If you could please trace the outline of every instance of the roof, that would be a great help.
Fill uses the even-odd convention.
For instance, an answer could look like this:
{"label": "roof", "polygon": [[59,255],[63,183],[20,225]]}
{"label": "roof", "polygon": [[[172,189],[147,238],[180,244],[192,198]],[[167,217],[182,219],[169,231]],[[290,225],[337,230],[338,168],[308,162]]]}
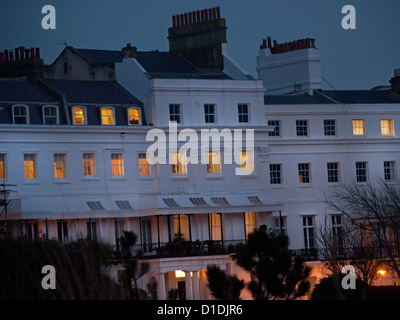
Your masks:
{"label": "roof", "polygon": [[118,83],[115,81],[94,81],[72,80],[65,80],[45,79],[44,81],[49,87],[57,92],[61,95],[65,94],[68,102],[92,103],[111,104],[133,104],[140,105],[143,103],[135,97]]}
{"label": "roof", "polygon": [[26,78],[15,78],[11,79],[7,78],[2,78],[0,81],[0,101],[32,102],[53,102],[60,101],[56,94],[51,93],[37,84],[26,80]]}
{"label": "roof", "polygon": [[123,57],[122,56],[122,52],[120,51],[107,50],[87,49],[75,49],[74,47],[75,50],[80,52],[81,54],[94,63],[103,64],[122,62]]}
{"label": "roof", "polygon": [[373,90],[314,90],[313,95],[307,93],[299,94],[266,95],[264,97],[264,103],[268,105],[293,104],[293,105],[300,104],[330,104],[334,103],[349,104],[373,104],[396,103],[400,103],[400,95],[389,88],[385,89]]}

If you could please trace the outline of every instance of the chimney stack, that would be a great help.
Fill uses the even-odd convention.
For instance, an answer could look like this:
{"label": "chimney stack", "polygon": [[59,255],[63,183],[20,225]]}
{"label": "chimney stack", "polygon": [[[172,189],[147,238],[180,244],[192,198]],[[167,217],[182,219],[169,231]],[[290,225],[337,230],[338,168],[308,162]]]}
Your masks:
{"label": "chimney stack", "polygon": [[128,43],[126,47],[122,48],[122,52],[123,58],[136,58],[137,56],[137,47],[132,47],[130,43]]}

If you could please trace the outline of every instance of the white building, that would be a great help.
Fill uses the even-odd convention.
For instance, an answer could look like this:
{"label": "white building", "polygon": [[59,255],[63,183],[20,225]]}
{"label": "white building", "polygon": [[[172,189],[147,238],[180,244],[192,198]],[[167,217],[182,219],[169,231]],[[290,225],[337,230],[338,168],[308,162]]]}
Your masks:
{"label": "white building", "polygon": [[[291,45],[290,51],[262,45],[258,59],[259,80],[254,79],[241,70],[227,55],[224,19],[220,18],[218,9],[174,16],[169,35],[170,40],[197,44],[187,49],[179,43],[174,44],[177,52],[142,52],[129,45],[121,51],[66,49],[53,64],[52,78],[33,82],[22,79],[0,79],[0,181],[11,185],[6,215],[3,203],[0,219],[8,222],[8,229],[15,236],[55,238],[63,242],[86,236],[95,237],[118,248],[118,240],[123,230],[135,232],[139,237],[138,245],[151,265],[150,271],[142,280],[143,288],[150,281],[157,281],[157,299],[165,299],[169,290],[177,288],[182,299],[210,299],[205,270],[212,263],[249,281],[250,277],[231,260],[233,245],[245,241],[247,234],[260,225],[280,229],[289,235],[291,249],[314,261],[313,283],[325,274],[317,255],[314,228],[329,212],[324,202],[324,193],[341,184],[353,181],[364,183],[380,178],[393,182],[398,182],[400,157],[399,138],[394,134],[400,121],[400,100],[397,85],[379,90],[351,91],[320,91],[319,55],[314,42],[309,45]],[[226,165],[224,148],[206,155],[214,164],[183,164],[183,157],[168,153],[167,160],[178,159],[178,164],[148,164],[145,153],[153,141],[146,141],[146,134],[153,128],[163,129],[169,139],[168,125],[171,120],[176,121],[178,131],[189,127],[200,138],[202,129],[243,130],[242,146],[245,146],[245,129],[254,129],[254,148],[246,148],[241,160],[254,158],[254,170],[248,174],[236,174],[248,170],[235,163]],[[88,73],[69,73],[68,65],[75,63],[92,72],[105,60],[117,81],[87,81]],[[199,24],[205,27],[199,31],[199,39],[215,40],[205,43],[191,36]],[[286,64],[288,56],[301,64]],[[176,242],[175,238],[184,238],[184,243]],[[242,298],[252,298],[245,291]],[[59,70],[66,63],[65,73]],[[178,148],[186,142],[178,141]]]}

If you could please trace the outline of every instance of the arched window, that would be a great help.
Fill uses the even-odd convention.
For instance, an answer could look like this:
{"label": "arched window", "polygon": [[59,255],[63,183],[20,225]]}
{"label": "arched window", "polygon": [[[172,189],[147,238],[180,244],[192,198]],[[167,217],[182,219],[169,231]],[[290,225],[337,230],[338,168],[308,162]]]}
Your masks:
{"label": "arched window", "polygon": [[86,108],[82,107],[74,107],[73,106],[72,111],[73,124],[84,125],[87,123],[86,116]]}
{"label": "arched window", "polygon": [[46,125],[55,125],[59,123],[58,118],[58,108],[55,106],[44,106],[43,109],[43,123]]}
{"label": "arched window", "polygon": [[101,110],[101,121],[102,125],[114,125],[115,123],[114,112],[114,108],[108,107],[102,107]]}
{"label": "arched window", "polygon": [[16,105],[12,107],[13,117],[13,123],[16,124],[28,124],[29,122],[29,117],[28,106],[24,105]]}
{"label": "arched window", "polygon": [[141,109],[133,107],[128,109],[128,124],[131,125],[141,125],[142,121],[141,120]]}

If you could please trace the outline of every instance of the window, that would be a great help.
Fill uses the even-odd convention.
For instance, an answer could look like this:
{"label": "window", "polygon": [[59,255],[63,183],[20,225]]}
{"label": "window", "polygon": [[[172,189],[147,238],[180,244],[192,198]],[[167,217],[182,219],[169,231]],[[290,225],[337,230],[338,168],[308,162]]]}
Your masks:
{"label": "window", "polygon": [[184,152],[176,153],[178,152],[172,152],[171,154],[172,174],[182,175],[186,175],[187,173],[187,164],[186,153]]}
{"label": "window", "polygon": [[210,230],[210,240],[221,241],[222,239],[222,218],[220,213],[211,213],[209,214]]}
{"label": "window", "polygon": [[168,218],[173,220],[169,222],[170,228],[170,236],[169,234],[170,239],[179,239],[190,240],[190,238],[189,216],[185,215],[177,214],[178,215],[168,216],[170,217]]}
{"label": "window", "polygon": [[338,252],[339,254],[343,254],[343,232],[342,219],[343,219],[342,215],[333,215],[331,216],[332,222],[332,230],[333,238],[336,242],[337,248],[338,248]]}
{"label": "window", "polygon": [[247,104],[238,104],[238,115],[239,123],[248,123],[249,121],[249,105]]}
{"label": "window", "polygon": [[324,120],[324,135],[327,136],[335,136],[336,134],[336,120]]}
{"label": "window", "polygon": [[43,109],[43,123],[46,125],[54,125],[58,124],[58,108],[55,106],[44,106]]}
{"label": "window", "polygon": [[253,152],[249,151],[241,151],[240,154],[240,171],[243,173],[247,173],[251,174],[253,172],[254,168],[254,163]]}
{"label": "window", "polygon": [[96,169],[95,154],[93,153],[83,153],[83,164],[84,176],[96,176]]}
{"label": "window", "polygon": [[204,107],[205,123],[215,123],[216,121],[216,115],[215,110],[216,112],[215,105],[213,104],[205,104]]}
{"label": "window", "polygon": [[57,226],[58,240],[61,244],[62,243],[68,242],[68,225],[67,221],[57,221]]}
{"label": "window", "polygon": [[142,240],[141,238],[142,248],[144,252],[150,252],[153,250],[152,245],[152,241],[151,224],[151,220],[148,218],[141,220],[141,232]]}
{"label": "window", "polygon": [[129,108],[128,111],[128,121],[129,125],[141,125],[141,109],[137,108]]}
{"label": "window", "polygon": [[37,171],[36,154],[24,154],[24,163],[25,179],[36,179],[37,177]]}
{"label": "window", "polygon": [[6,155],[4,154],[0,154],[0,179],[6,179]]}
{"label": "window", "polygon": [[111,171],[113,176],[124,176],[124,164],[123,157],[122,153],[112,153],[111,156]]}
{"label": "window", "polygon": [[367,182],[367,162],[356,162],[356,181],[359,183],[363,183]]}
{"label": "window", "polygon": [[151,174],[151,165],[149,164],[147,160],[146,153],[139,153],[138,155],[139,171],[139,175],[144,176],[150,176]]}
{"label": "window", "polygon": [[[384,161],[384,178],[385,182],[392,182],[396,181],[396,170],[395,161]],[[1,157],[0,160],[1,162]]]}
{"label": "window", "polygon": [[90,221],[90,219],[87,223],[87,237],[90,239],[97,239],[97,223],[94,221]]}
{"label": "window", "polygon": [[395,135],[394,130],[394,123],[393,119],[382,119],[381,122],[381,132],[382,136],[393,136]]}
{"label": "window", "polygon": [[28,222],[26,225],[26,235],[29,240],[36,240],[40,237],[39,236],[38,222]]}
{"label": "window", "polygon": [[221,164],[220,153],[218,152],[208,152],[207,155],[208,162],[207,165],[207,173],[210,174],[220,174],[221,172]]}
{"label": "window", "polygon": [[281,184],[282,183],[281,172],[282,165],[280,164],[270,164],[270,181],[271,185]]}
{"label": "window", "polygon": [[338,183],[339,181],[339,163],[327,163],[327,167],[328,183]]}
{"label": "window", "polygon": [[269,121],[268,122],[268,126],[274,126],[274,131],[270,132],[268,132],[269,137],[280,137],[281,133],[280,134],[281,122],[280,120],[271,120]]}
{"label": "window", "polygon": [[250,233],[253,233],[256,228],[256,213],[254,212],[245,212],[245,234],[247,240]]}
{"label": "window", "polygon": [[296,120],[296,135],[299,136],[308,136],[308,120]]}
{"label": "window", "polygon": [[13,106],[12,111],[13,109],[13,118],[14,124],[28,124],[29,122],[28,106],[19,105],[15,105],[17,106]]}
{"label": "window", "polygon": [[72,108],[73,124],[84,125],[86,124],[86,108],[82,107],[74,107]]}
{"label": "window", "polygon": [[298,164],[299,183],[302,184],[307,184],[311,182],[311,175],[310,168],[310,164],[306,163],[302,163]]}
{"label": "window", "polygon": [[282,217],[283,216],[279,217],[274,217],[273,220],[273,226],[275,233],[279,234],[280,233],[286,234],[286,217]]}
{"label": "window", "polygon": [[303,219],[303,228],[304,240],[304,244],[306,249],[311,249],[315,248],[314,237],[314,221],[313,216],[304,216]]}
{"label": "window", "polygon": [[357,120],[352,120],[353,134],[354,136],[358,136],[359,135],[364,136],[365,134],[365,120],[355,119]]}
{"label": "window", "polygon": [[54,154],[54,176],[56,179],[65,178],[66,178],[66,154]]}
{"label": "window", "polygon": [[102,109],[101,107],[101,119],[102,125],[113,125],[115,124],[114,113],[114,108],[107,107],[103,107]]}
{"label": "window", "polygon": [[177,123],[181,123],[181,105],[179,104],[171,104],[169,105],[170,121],[176,121]]}

